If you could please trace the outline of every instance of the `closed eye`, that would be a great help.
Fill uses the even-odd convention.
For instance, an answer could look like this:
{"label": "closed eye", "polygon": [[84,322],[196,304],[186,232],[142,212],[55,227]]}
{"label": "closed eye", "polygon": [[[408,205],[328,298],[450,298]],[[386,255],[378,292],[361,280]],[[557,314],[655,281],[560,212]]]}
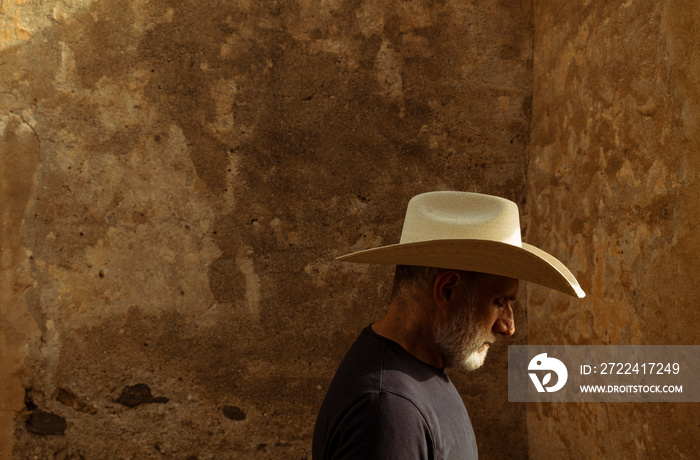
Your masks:
{"label": "closed eye", "polygon": [[508,297],[503,297],[495,299],[494,304],[499,308],[504,308],[509,307],[511,303],[515,301],[515,297],[510,296]]}

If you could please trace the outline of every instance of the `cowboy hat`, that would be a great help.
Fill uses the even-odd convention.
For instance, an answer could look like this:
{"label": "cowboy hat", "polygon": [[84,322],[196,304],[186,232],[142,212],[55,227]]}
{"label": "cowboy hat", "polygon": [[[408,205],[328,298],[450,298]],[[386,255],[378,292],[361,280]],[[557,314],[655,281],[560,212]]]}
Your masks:
{"label": "cowboy hat", "polygon": [[423,266],[489,273],[536,283],[582,299],[585,295],[573,274],[555,257],[537,247],[521,242],[518,206],[514,202],[500,197],[468,192],[441,191],[421,194],[414,197],[409,202],[399,243],[360,251],[338,257],[340,261],[366,263]]}

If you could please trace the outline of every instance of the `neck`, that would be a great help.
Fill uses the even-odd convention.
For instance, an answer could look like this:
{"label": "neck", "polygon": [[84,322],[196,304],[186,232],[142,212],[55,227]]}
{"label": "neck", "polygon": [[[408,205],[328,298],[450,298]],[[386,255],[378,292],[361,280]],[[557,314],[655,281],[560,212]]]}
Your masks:
{"label": "neck", "polygon": [[415,302],[407,302],[394,299],[390,305],[387,313],[383,318],[372,324],[373,331],[379,335],[396,342],[411,354],[425,363],[438,368],[444,367],[444,361],[433,341],[432,326],[436,318],[430,313],[435,310],[430,308],[426,298]]}

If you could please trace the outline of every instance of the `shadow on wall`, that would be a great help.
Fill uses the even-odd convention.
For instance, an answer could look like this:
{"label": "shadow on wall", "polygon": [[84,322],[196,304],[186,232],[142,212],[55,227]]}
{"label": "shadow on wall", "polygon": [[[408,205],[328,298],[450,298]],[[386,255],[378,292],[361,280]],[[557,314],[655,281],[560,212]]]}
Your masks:
{"label": "shadow on wall", "polygon": [[[19,415],[0,419],[0,429],[17,457],[60,455],[69,458],[192,456],[211,458],[235,452],[240,458],[307,457],[316,412],[337,364],[356,334],[382,312],[388,296],[389,268],[336,265],[335,255],[398,240],[405,206],[412,195],[429,190],[451,189],[489,192],[523,203],[531,93],[531,12],[528,5],[488,2],[403,3],[345,2],[308,5],[291,2],[221,3],[214,8],[178,1],[146,2],[11,4],[13,43],[3,39],[0,104],[21,127],[6,132],[32,131],[34,168],[24,176],[21,164],[3,153],[2,163],[9,177],[36,177],[36,195],[21,201],[6,239],[19,257],[7,272],[17,288],[10,304],[25,316],[0,310],[19,334],[3,336],[12,346],[2,360],[15,363],[15,386],[6,406]],[[456,376],[473,420],[482,454],[491,458],[505,458],[526,450],[523,407],[500,416],[477,390],[485,375],[474,380]],[[498,405],[506,400],[504,389],[486,393]],[[502,434],[506,425],[510,434],[505,449]],[[506,369],[503,355],[493,365]]]}

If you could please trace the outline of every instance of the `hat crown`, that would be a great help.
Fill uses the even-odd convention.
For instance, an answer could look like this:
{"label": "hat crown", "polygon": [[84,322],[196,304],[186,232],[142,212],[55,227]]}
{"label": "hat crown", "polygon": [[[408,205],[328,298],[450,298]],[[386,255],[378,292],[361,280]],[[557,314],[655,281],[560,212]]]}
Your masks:
{"label": "hat crown", "polygon": [[518,207],[514,202],[503,198],[475,193],[446,191],[425,193],[413,197],[408,204],[401,237],[400,244],[443,239],[471,239],[497,241],[515,246],[522,247]]}

